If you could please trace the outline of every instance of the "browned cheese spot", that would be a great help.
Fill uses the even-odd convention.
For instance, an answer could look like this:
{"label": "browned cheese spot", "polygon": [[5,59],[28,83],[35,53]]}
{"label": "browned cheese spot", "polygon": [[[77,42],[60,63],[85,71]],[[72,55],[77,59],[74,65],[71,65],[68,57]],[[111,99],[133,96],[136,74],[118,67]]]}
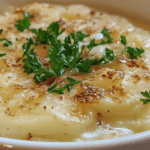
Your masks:
{"label": "browned cheese spot", "polygon": [[48,108],[45,106],[43,106],[43,109],[46,110]]}
{"label": "browned cheese spot", "polygon": [[74,96],[74,100],[77,101],[79,101],[81,103],[92,103],[96,102],[96,98],[97,99],[104,97],[104,95],[103,97],[104,89],[96,87],[93,85],[91,85],[87,83],[83,84],[81,84],[81,92],[78,94]]}

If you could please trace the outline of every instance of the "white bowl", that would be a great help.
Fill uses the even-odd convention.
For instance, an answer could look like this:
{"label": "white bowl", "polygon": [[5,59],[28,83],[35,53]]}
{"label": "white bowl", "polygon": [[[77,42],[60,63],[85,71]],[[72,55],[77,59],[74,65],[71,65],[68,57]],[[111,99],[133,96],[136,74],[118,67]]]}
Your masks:
{"label": "white bowl", "polygon": [[[128,136],[119,138],[106,140],[85,142],[38,142],[19,140],[12,139],[6,138],[0,138],[0,150],[9,150],[7,149],[14,150],[60,150],[58,149],[65,150],[75,149],[80,150],[82,149],[87,150],[91,149],[104,150],[121,150],[119,149],[128,150],[142,150],[140,149],[146,150],[150,149],[150,131],[145,131],[147,132],[144,132]],[[41,1],[43,0],[12,0],[0,0],[0,13],[4,12],[2,11],[7,11],[9,7],[8,8],[9,4],[17,6],[15,5],[21,6],[27,3],[38,2],[46,2],[58,4],[78,4],[80,3],[88,5],[98,10],[98,9],[106,12],[123,16],[127,18],[133,23],[137,26],[140,26],[150,31],[150,16],[149,18],[150,10],[150,0],[96,0],[47,0]]]}

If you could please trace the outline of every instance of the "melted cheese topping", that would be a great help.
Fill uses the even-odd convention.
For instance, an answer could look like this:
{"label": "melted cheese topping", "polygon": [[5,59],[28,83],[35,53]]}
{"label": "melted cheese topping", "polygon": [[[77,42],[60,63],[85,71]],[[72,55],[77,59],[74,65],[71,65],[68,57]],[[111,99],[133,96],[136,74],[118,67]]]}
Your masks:
{"label": "melted cheese topping", "polygon": [[[139,100],[144,97],[140,93],[141,91],[150,90],[150,36],[149,32],[135,27],[125,19],[118,16],[113,16],[100,12],[96,12],[86,6],[78,5],[73,5],[65,7],[46,4],[34,4],[16,9],[11,13],[7,13],[0,17],[0,28],[5,30],[1,36],[10,39],[14,44],[8,48],[2,47],[3,43],[0,43],[0,53],[6,53],[8,54],[0,59],[0,136],[18,139],[48,141],[79,141],[96,140],[114,138],[128,135],[144,131],[149,130],[150,118],[150,104],[145,105]],[[86,74],[66,71],[66,74],[56,79],[51,78],[41,83],[36,84],[33,78],[33,74],[27,75],[24,71],[21,59],[23,53],[22,44],[26,42],[26,38],[36,36],[28,30],[21,32],[14,27],[16,20],[23,18],[23,10],[26,10],[30,14],[34,14],[35,18],[31,18],[31,28],[41,28],[46,29],[53,21],[59,21],[61,29],[66,28],[66,31],[59,37],[62,41],[68,33],[81,30],[92,35],[85,39],[81,45],[87,43],[94,38],[99,42],[102,37],[100,31],[105,27],[111,31],[111,35],[114,39],[114,43],[95,47],[90,53],[94,57],[102,55],[106,47],[114,50],[115,54],[119,54],[123,47],[120,43],[120,35],[126,36],[128,42],[128,46],[142,48],[146,51],[142,55],[142,57],[132,61],[125,56],[120,57],[118,61],[116,60],[106,65],[97,66],[92,68],[92,73]],[[61,86],[66,82],[64,79],[69,76],[77,80],[82,80],[83,84],[78,84],[74,86],[71,92],[67,92],[63,95],[52,93],[48,93],[47,89],[51,86],[52,79]],[[45,45],[39,45],[35,50],[39,58],[43,65],[48,65],[47,52],[49,48]],[[14,40],[18,37],[18,41]]]}

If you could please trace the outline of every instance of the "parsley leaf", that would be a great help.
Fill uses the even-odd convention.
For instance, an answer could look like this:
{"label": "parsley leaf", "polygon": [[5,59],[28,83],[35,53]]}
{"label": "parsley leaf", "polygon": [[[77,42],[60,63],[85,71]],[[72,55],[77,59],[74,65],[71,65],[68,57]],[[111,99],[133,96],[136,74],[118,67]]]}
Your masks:
{"label": "parsley leaf", "polygon": [[37,29],[39,30],[35,29],[30,29],[31,32],[37,34],[36,41],[36,42],[40,42],[40,44],[49,44],[50,42],[50,36],[49,38],[50,34],[48,31],[44,30],[41,28]]}
{"label": "parsley leaf", "polygon": [[37,46],[37,42],[36,41],[32,41],[34,40],[30,37],[31,38],[27,38],[25,39],[29,42],[27,44],[23,44],[22,47],[22,48],[24,52],[23,56],[22,57],[22,58],[27,54],[30,49],[31,45],[32,44],[36,46]]}
{"label": "parsley leaf", "polygon": [[121,36],[121,42],[125,47],[126,45],[126,37],[125,36]]}
{"label": "parsley leaf", "polygon": [[122,43],[125,47],[124,48],[118,56],[117,54],[117,57],[121,55],[125,52],[128,54],[130,59],[137,59],[137,57],[141,57],[141,54],[145,52],[144,51],[141,47],[141,49],[137,48],[129,47],[131,46],[126,46],[127,43],[126,38],[125,36],[121,36],[121,45]]}
{"label": "parsley leaf", "polygon": [[23,48],[24,53],[22,57],[22,58],[27,54],[30,49],[31,45],[30,43],[26,43],[28,44],[23,44],[22,48]]}
{"label": "parsley leaf", "polygon": [[145,97],[149,99],[140,99],[140,101],[143,101],[143,104],[148,104],[146,103],[150,102],[150,89],[148,93],[148,91],[143,92],[139,92]]}
{"label": "parsley leaf", "polygon": [[26,53],[26,57],[28,58],[23,59],[24,65],[25,66],[23,66],[25,70],[23,71],[26,72],[28,74],[35,73],[35,74],[34,78],[36,83],[43,81],[44,81],[50,77],[52,76],[56,76],[55,75],[49,68],[45,68],[38,59],[36,53],[35,55],[34,50],[33,47],[30,51],[28,50],[29,52]]}
{"label": "parsley leaf", "polygon": [[113,43],[113,39],[110,35],[110,33],[112,32],[108,31],[105,27],[101,32],[106,39],[107,37],[107,40],[103,40],[103,38],[99,44],[102,45],[109,43]]}
{"label": "parsley leaf", "polygon": [[0,36],[2,34],[3,30],[4,29],[0,29]]}
{"label": "parsley leaf", "polygon": [[5,42],[3,45],[4,47],[8,47],[8,46],[12,45],[12,42],[5,38],[1,38],[3,39],[0,39],[0,42],[6,41]]}
{"label": "parsley leaf", "polygon": [[72,88],[72,86],[78,83],[82,83],[82,81],[80,81],[73,79],[69,77],[66,78],[66,79],[69,83],[63,86],[63,88],[60,88],[56,89],[56,88],[58,84],[57,83],[52,86],[49,88],[48,87],[48,92],[56,93],[60,94],[64,94],[64,92],[63,92],[65,89],[66,87],[69,93],[70,92]]}
{"label": "parsley leaf", "polygon": [[[109,44],[113,43],[113,39],[110,35],[111,32],[109,31],[105,28],[100,32],[103,34],[104,38],[100,40],[102,41],[99,43],[95,43],[95,39],[92,39],[88,45],[87,46],[89,50],[88,53],[93,49],[91,48],[93,48],[99,45]],[[104,40],[105,37],[107,40]]]}
{"label": "parsley leaf", "polygon": [[59,58],[54,59],[56,60],[51,61],[52,68],[51,66],[51,68],[55,73],[58,77],[64,74],[64,65],[62,60],[59,60]]}
{"label": "parsley leaf", "polygon": [[2,57],[6,55],[6,53],[1,54],[0,52],[0,57]]}
{"label": "parsley leaf", "polygon": [[88,58],[84,60],[82,59],[75,65],[74,69],[79,72],[86,73],[92,73],[92,70],[89,68],[93,65],[97,65],[103,62],[104,59],[102,58],[96,58],[90,59]]}
{"label": "parsley leaf", "polygon": [[115,59],[114,51],[107,48],[106,47],[104,54],[105,59],[104,59],[103,63],[106,64]]}
{"label": "parsley leaf", "polygon": [[79,41],[84,41],[82,40],[86,37],[89,37],[91,35],[81,32],[83,31],[79,31],[77,32],[76,33],[77,37]]}
{"label": "parsley leaf", "polygon": [[[7,46],[12,45],[12,42],[5,38],[1,38],[0,41],[1,42],[5,41],[6,42],[2,45],[5,47],[9,47]],[[0,29],[0,36],[2,34],[3,30],[4,29]]]}
{"label": "parsley leaf", "polygon": [[64,32],[65,30],[66,29],[62,29],[59,33],[59,30],[60,26],[58,21],[56,22],[51,23],[49,27],[47,29],[48,33],[49,32],[53,35],[57,37],[58,36]]}
{"label": "parsley leaf", "polygon": [[145,52],[144,51],[141,47],[141,49],[137,48],[133,48],[128,46],[126,47],[127,49],[127,53],[128,53],[130,58],[133,59],[137,59],[138,56],[141,57],[141,54]]}
{"label": "parsley leaf", "polygon": [[82,81],[76,80],[69,77],[66,78],[66,79],[69,83],[63,86],[65,88],[67,88],[68,92],[70,92],[72,88],[72,86],[78,83],[82,83]]}
{"label": "parsley leaf", "polygon": [[60,31],[59,32],[60,25],[59,27],[59,22],[54,22],[52,23],[51,23],[47,29],[48,30],[42,30],[44,29],[40,28],[38,30],[34,28],[35,29],[30,29],[31,32],[36,34],[37,35],[36,40],[36,42],[40,42],[40,44],[49,44],[50,46],[51,40],[53,40],[54,37],[57,37],[65,31],[65,29],[63,29]]}
{"label": "parsley leaf", "polygon": [[32,39],[34,38],[29,37],[31,38],[27,38],[25,39],[29,42],[28,43],[35,45],[36,46],[39,44],[37,42]]}
{"label": "parsley leaf", "polygon": [[55,84],[49,88],[48,87],[48,92],[61,94],[65,94],[64,93],[63,91],[66,89],[64,88],[60,88],[56,89],[56,88],[58,84],[57,83]]}
{"label": "parsley leaf", "polygon": [[55,73],[57,77],[58,75],[58,77],[62,75],[64,72],[64,64],[62,58],[60,57],[61,55],[62,48],[62,44],[60,40],[57,40],[54,36],[51,40],[52,45],[49,50],[48,55],[50,59],[51,67],[51,68]]}
{"label": "parsley leaf", "polygon": [[19,23],[15,25],[15,28],[22,32],[26,29],[30,29],[29,28],[31,24],[30,20],[28,19],[34,17],[34,15],[32,14],[29,15],[28,12],[24,11],[24,19],[22,20],[19,19],[19,20],[15,22]]}
{"label": "parsley leaf", "polygon": [[98,43],[95,43],[95,39],[92,39],[88,45],[87,46],[89,50],[88,53],[93,49],[91,48],[93,48],[99,45]]}

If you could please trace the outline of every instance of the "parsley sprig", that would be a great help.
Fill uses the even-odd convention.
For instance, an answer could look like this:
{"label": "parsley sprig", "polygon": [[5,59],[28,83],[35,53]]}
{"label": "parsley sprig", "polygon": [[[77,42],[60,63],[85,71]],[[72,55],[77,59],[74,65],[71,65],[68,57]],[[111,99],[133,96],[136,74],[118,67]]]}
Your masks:
{"label": "parsley sprig", "polygon": [[106,64],[114,60],[115,58],[114,51],[107,48],[106,47],[104,54],[104,58],[103,63]]}
{"label": "parsley sprig", "polygon": [[2,57],[6,55],[6,53],[2,53],[4,54],[0,53],[0,57]]}
{"label": "parsley sprig", "polygon": [[148,93],[148,91],[142,92],[140,92],[143,96],[147,98],[148,99],[140,99],[140,101],[143,101],[143,104],[148,104],[146,103],[150,102],[150,89]]}
{"label": "parsley sprig", "polygon": [[[103,62],[104,62],[104,58],[106,58],[106,57],[90,59],[91,58],[83,59],[82,55],[85,48],[86,47],[88,47],[90,49],[94,48],[93,47],[98,45],[99,44],[94,43],[94,39],[92,44],[91,42],[88,46],[84,45],[82,47],[80,52],[79,46],[79,42],[83,40],[84,38],[89,36],[89,35],[84,33],[81,31],[80,31],[76,33],[71,33],[65,38],[64,42],[61,41],[57,39],[57,37],[52,35],[51,43],[51,46],[49,50],[49,54],[50,62],[52,66],[51,68],[55,73],[57,76],[61,76],[64,72],[65,68],[69,68],[70,70],[74,69],[78,72],[85,73],[90,73],[93,71],[90,69],[92,65],[97,65]],[[110,31],[109,33],[106,29],[101,32],[105,34],[103,35],[108,38],[106,42],[105,40],[105,43],[110,43],[112,42],[112,38],[110,36]],[[101,44],[105,44],[103,38]],[[105,60],[105,63],[107,63],[110,62]],[[105,50],[108,51],[108,50],[109,49]],[[107,59],[109,60],[111,58]],[[73,43],[72,41],[73,39]]]}
{"label": "parsley sprig", "polygon": [[[5,38],[0,38],[0,42],[6,41],[5,42],[3,45],[4,47],[8,47],[8,46],[12,45],[12,42]],[[0,29],[0,36],[2,34],[3,30],[4,29]]]}
{"label": "parsley sprig", "polygon": [[69,83],[63,86],[63,88],[56,88],[58,84],[57,83],[55,84],[49,88],[48,87],[48,92],[50,92],[60,94],[64,94],[64,90],[67,89],[68,92],[70,92],[73,86],[78,83],[82,83],[82,81],[76,80],[69,77],[66,78],[66,79]]}
{"label": "parsley sprig", "polygon": [[0,29],[0,36],[2,34],[3,30],[4,29]]}
{"label": "parsley sprig", "polygon": [[[106,64],[112,61],[118,57],[119,56],[115,56],[114,51],[107,48],[105,50],[102,57],[98,58],[88,58],[84,59],[82,56],[85,48],[86,47],[90,50],[94,47],[100,45],[108,44],[109,43],[113,43],[113,39],[110,35],[110,31],[108,31],[105,27],[101,32],[104,37],[101,41],[100,43],[95,43],[95,39],[92,39],[88,45],[83,45],[80,51],[79,46],[79,42],[84,40],[84,38],[89,36],[89,34],[84,33],[81,31],[79,31],[75,33],[71,33],[62,41],[58,39],[58,36],[62,34],[65,30],[66,29],[64,29],[60,31],[59,23],[58,22],[54,22],[46,29],[48,30],[43,30],[42,28],[38,29],[31,29],[31,32],[35,33],[37,36],[35,41],[31,38],[27,39],[28,43],[23,45],[22,47],[24,52],[23,57],[26,56],[26,57],[27,58],[23,59],[25,71],[27,74],[34,73],[36,73],[35,74],[34,78],[36,83],[39,82],[44,81],[50,77],[53,76],[59,77],[64,74],[65,70],[65,69],[69,68],[70,72],[73,69],[77,71],[77,72],[86,73],[90,73],[92,72],[91,67],[93,65]],[[33,45],[37,46],[39,44],[47,44],[50,46],[48,54],[49,60],[50,58],[51,68],[45,68],[38,59],[36,54],[34,53],[34,49],[30,47]],[[125,52],[128,53],[129,57],[132,59],[136,59],[138,56],[141,57],[141,55],[139,55],[145,51],[141,48],[141,50],[137,48],[133,48],[128,46],[126,46],[127,42],[125,36],[121,36],[121,43],[125,46],[121,53],[121,54]],[[62,94],[66,87],[68,91],[70,91],[73,85],[79,83],[81,83],[81,81],[75,81],[75,80],[68,77],[67,79],[66,79],[69,83],[64,86],[65,87],[56,89],[57,85],[57,84],[54,85],[47,90],[50,92],[54,92],[60,94]]]}
{"label": "parsley sprig", "polygon": [[23,66],[25,70],[23,71],[26,72],[28,74],[34,73],[35,74],[34,77],[36,83],[44,81],[50,77],[52,76],[56,76],[55,75],[49,68],[45,68],[38,59],[37,55],[34,53],[34,49],[32,48],[31,50],[27,52],[26,56],[27,57],[23,59],[24,65],[25,66]]}
{"label": "parsley sprig", "polygon": [[34,29],[30,29],[31,32],[36,34],[37,35],[36,40],[36,45],[37,43],[44,44],[49,44],[50,46],[51,41],[55,39],[52,38],[56,38],[60,35],[66,30],[64,29],[63,29],[60,31],[59,32],[60,28],[59,23],[57,22],[52,22],[47,29],[48,30],[44,30],[41,28],[37,29],[33,28]]}
{"label": "parsley sprig", "polygon": [[145,52],[144,51],[141,47],[141,49],[137,48],[129,47],[131,46],[126,46],[127,43],[126,38],[125,36],[121,36],[121,44],[123,44],[125,46],[121,53],[121,54],[125,52],[128,54],[130,59],[137,59],[137,57],[141,57],[141,54]]}
{"label": "parsley sprig", "polygon": [[64,88],[57,88],[56,90],[56,88],[58,84],[57,83],[55,84],[49,88],[48,87],[48,92],[60,94],[64,94],[64,92],[62,92],[66,89]]}
{"label": "parsley sprig", "polygon": [[100,40],[102,41],[99,43],[95,43],[95,39],[92,39],[88,45],[87,46],[89,50],[88,53],[93,49],[91,48],[97,47],[95,46],[102,45],[109,44],[113,43],[113,39],[110,35],[111,32],[109,31],[105,28],[100,32],[103,34],[104,38]]}
{"label": "parsley sprig", "polygon": [[30,20],[28,19],[34,17],[34,15],[32,14],[29,15],[27,11],[26,13],[25,9],[23,13],[24,15],[24,19],[20,20],[22,19],[20,19],[15,22],[19,23],[15,25],[15,28],[22,32],[26,29],[30,29],[29,28],[31,24]]}
{"label": "parsley sprig", "polygon": [[[83,52],[86,48],[90,49],[88,50],[88,54],[95,46],[113,43],[113,39],[110,34],[110,33],[112,33],[105,28],[100,32],[103,34],[103,38],[100,43],[96,43],[94,38],[92,39],[88,45],[83,45],[80,51],[79,42],[85,40],[83,39],[91,35],[84,33],[81,31],[79,31],[75,33],[71,33],[66,37],[65,37],[64,41],[59,40],[58,37],[60,35],[66,30],[64,29],[60,30],[60,27],[58,22],[54,22],[50,24],[46,30],[41,29],[43,28],[36,29],[34,28],[29,30],[33,33],[36,34],[36,38],[27,38],[27,43],[22,46],[24,52],[22,57],[23,59],[25,71],[28,74],[35,73],[34,78],[36,83],[43,81],[44,81],[50,77],[53,76],[59,77],[65,73],[65,69],[67,69],[68,68],[71,72],[74,68],[77,72],[86,73],[91,73],[92,71],[90,66],[102,64],[100,63],[106,64],[112,61],[118,57],[119,56],[115,56],[114,51],[107,48],[105,50],[102,57],[98,58],[84,58],[83,56]],[[40,44],[45,44],[49,45],[48,58],[49,56],[51,67],[49,68],[45,68],[38,59],[37,55],[34,52],[34,47],[33,49],[31,45],[32,45],[36,46]],[[145,52],[144,51],[143,49],[134,48],[127,46],[127,42],[125,36],[121,36],[121,43],[125,46],[120,55],[126,52],[129,56],[129,58],[134,59],[138,58],[136,57],[141,57],[141,53]],[[72,88],[72,86],[78,83],[81,83],[81,81],[77,81],[71,78],[67,77],[66,79],[69,83],[65,85],[61,88],[56,89],[57,85],[58,84],[55,84],[47,90],[50,92],[54,92],[60,94],[62,94],[66,87],[69,92]],[[28,13],[24,11],[24,20],[19,20],[18,23],[18,27],[16,24],[16,26],[20,31],[24,31],[24,29],[29,29],[29,28],[31,24],[29,18],[33,17],[33,15],[28,15]],[[27,24],[23,26],[23,22],[25,21],[25,19]]]}
{"label": "parsley sprig", "polygon": [[82,81],[76,80],[69,77],[66,78],[66,79],[69,83],[63,86],[65,88],[67,88],[68,92],[70,92],[72,88],[72,86],[73,86],[78,83],[82,83]]}
{"label": "parsley sprig", "polygon": [[[85,73],[90,73],[93,71],[90,69],[92,65],[97,65],[101,63],[102,63],[106,64],[115,59],[114,53],[113,50],[106,48],[103,56],[99,58],[87,58],[85,59],[82,57],[85,47],[89,47],[89,51],[91,49],[98,44],[94,43],[94,41],[87,46],[88,45],[83,45],[80,51],[79,46],[79,42],[84,40],[84,38],[89,36],[89,34],[84,33],[81,31],[79,31],[75,33],[71,33],[62,41],[59,40],[58,37],[61,34],[66,30],[64,29],[60,31],[59,23],[58,22],[54,22],[46,29],[48,30],[43,30],[42,28],[38,29],[31,29],[31,32],[35,33],[37,35],[36,40],[36,41],[31,38],[27,39],[28,43],[22,46],[24,53],[22,57],[26,56],[27,58],[23,60],[24,64],[25,72],[29,74],[30,73],[35,73],[35,74],[34,78],[36,83],[39,82],[46,80],[48,77],[52,76],[56,76],[58,77],[64,74],[65,70],[65,69],[69,68],[70,72],[73,68],[74,69],[78,72]],[[30,48],[32,44],[33,45],[37,46],[39,44],[47,44],[51,47],[49,48],[48,57],[50,58],[51,68],[48,69],[44,68],[38,59],[36,54],[34,54],[34,50]],[[112,43],[113,41],[108,30],[104,28],[101,32],[104,36],[105,40],[103,38],[99,44],[103,45],[104,44],[108,43]]]}

